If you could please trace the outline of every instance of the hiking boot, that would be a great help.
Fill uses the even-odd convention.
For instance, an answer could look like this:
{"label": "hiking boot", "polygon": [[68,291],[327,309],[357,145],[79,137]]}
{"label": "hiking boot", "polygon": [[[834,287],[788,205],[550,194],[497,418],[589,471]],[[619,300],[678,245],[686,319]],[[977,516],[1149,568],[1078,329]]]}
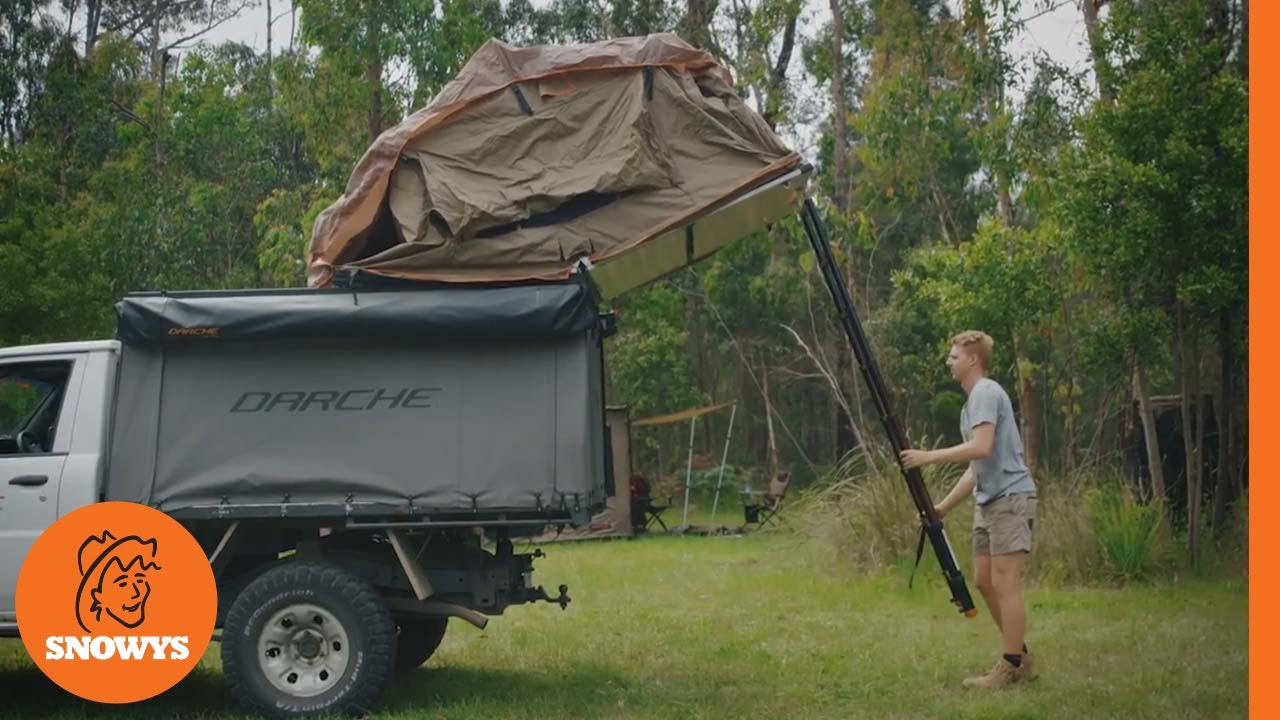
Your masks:
{"label": "hiking boot", "polygon": [[1017,682],[1027,682],[1036,679],[1038,676],[1034,669],[1034,662],[1032,656],[1028,653],[1022,653],[1021,665],[1017,669]]}
{"label": "hiking boot", "polygon": [[1019,670],[1008,661],[1001,657],[992,669],[984,676],[970,678],[963,680],[963,686],[967,688],[980,689],[995,689],[1008,687],[1020,681]]}

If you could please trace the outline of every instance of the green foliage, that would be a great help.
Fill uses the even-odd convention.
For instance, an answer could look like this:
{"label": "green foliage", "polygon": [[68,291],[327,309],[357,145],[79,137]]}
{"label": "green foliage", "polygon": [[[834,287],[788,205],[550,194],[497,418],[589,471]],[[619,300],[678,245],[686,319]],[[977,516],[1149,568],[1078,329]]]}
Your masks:
{"label": "green foliage", "polygon": [[1082,143],[1067,154],[1060,185],[1062,193],[1061,211],[1079,260],[1125,308],[1169,307],[1176,300],[1207,312],[1243,307],[1247,228],[1247,88],[1245,80],[1221,67],[1225,49],[1219,39],[1205,40],[1206,4],[1198,0],[1180,4],[1116,2],[1109,24],[1115,52],[1120,61],[1113,65],[1121,91],[1116,104],[1098,103],[1079,123]]}
{"label": "green foliage", "polygon": [[633,418],[681,410],[704,402],[708,399],[698,389],[687,350],[688,338],[684,323],[683,293],[670,284],[662,283],[632,294],[625,303],[616,308],[620,330],[608,343],[606,350],[610,358],[610,400],[631,405]]}
{"label": "green foliage", "polygon": [[25,139],[33,128],[33,107],[43,95],[52,51],[62,39],[55,21],[42,12],[44,3],[36,0],[4,0],[0,5],[0,80],[0,144],[11,147]]}
{"label": "green foliage", "polygon": [[[964,329],[983,329],[997,341],[992,371],[995,377],[1010,383],[1021,374],[1036,372],[1034,363],[1016,368],[1012,345],[1050,324],[1066,290],[1059,282],[1060,259],[1050,238],[1055,231],[1052,225],[1042,224],[1033,230],[1005,226],[1001,221],[986,220],[978,228],[973,238],[959,247],[936,245],[913,252],[902,269],[895,273],[888,338],[895,351],[894,361],[901,374],[918,379],[912,396],[936,406],[936,393],[956,388],[943,363],[952,335]],[[955,425],[949,412],[942,418],[934,411],[932,429],[953,435]]]}
{"label": "green foliage", "polygon": [[[750,469],[727,463],[722,477],[717,457],[716,464],[703,468],[695,468],[689,477],[691,512],[691,518],[695,508],[700,516],[711,511],[718,483],[720,491],[720,499],[718,507],[718,523],[733,522],[732,518],[740,515],[742,503],[742,492],[745,486],[750,486],[758,492],[764,489],[761,482]],[[683,487],[686,479],[685,470],[682,466],[673,486],[673,499],[679,503],[683,502]]]}
{"label": "green foliage", "polygon": [[[958,248],[940,246],[920,252],[904,273],[919,272],[919,282],[912,284],[935,303],[935,311],[957,331],[970,327],[985,328],[1008,338],[1043,323],[1052,312],[1061,296],[1052,272],[1057,260],[1052,250],[1052,244],[1044,239],[1053,229],[1042,226],[1034,232],[1008,227],[997,221],[986,221],[980,225],[972,239]],[[949,343],[949,337],[938,338],[940,346]]]}
{"label": "green foliage", "polygon": [[1085,496],[1091,526],[1103,555],[1108,573],[1121,580],[1150,579],[1167,559],[1167,532],[1161,506],[1139,502],[1134,493],[1125,486],[1105,485],[1089,490]]}
{"label": "green foliage", "polygon": [[[660,0],[334,1],[300,1],[301,44],[271,58],[235,43],[183,51],[168,64],[162,85],[147,50],[128,38],[134,27],[98,36],[91,53],[48,15],[52,2],[11,0],[0,7],[0,298],[0,345],[105,336],[113,332],[112,303],[132,289],[302,285],[312,222],[341,193],[375,126],[385,127],[428,102],[483,42],[572,42],[680,28],[733,69],[739,92],[790,138],[816,126],[818,175],[810,187],[829,222],[836,254],[911,438],[954,439],[961,395],[942,363],[946,340],[958,329],[980,327],[997,338],[996,379],[1035,401],[1047,471],[1087,461],[1113,467],[1123,453],[1115,420],[1129,412],[1128,384],[1135,359],[1145,363],[1153,394],[1176,392],[1173,311],[1181,304],[1195,325],[1245,315],[1248,89],[1239,39],[1197,0],[1171,3],[1112,1],[1099,33],[1114,104],[1090,97],[1088,78],[1040,57],[1016,62],[1017,19],[1043,3],[1008,0],[873,0],[843,3],[844,27],[812,27],[795,0],[706,3],[716,14],[703,28],[692,4]],[[790,218],[728,247],[693,270],[619,300],[620,334],[608,342],[609,395],[639,417],[727,399],[740,404],[729,462],[756,470],[769,464],[771,437],[781,464],[824,485],[839,482],[823,472],[850,443],[832,385],[851,402],[859,429],[877,452],[878,423],[798,224]],[[1099,555],[1073,551],[1089,519],[1063,495],[1061,565],[1042,576],[1085,577]],[[687,426],[637,432],[637,456],[647,469],[660,454],[669,476],[684,457]],[[726,417],[701,419],[696,452],[717,455]],[[1217,349],[1244,358],[1244,321],[1229,323]],[[844,98],[828,99],[837,52],[844,68]],[[806,65],[782,63],[788,38],[796,40]],[[842,165],[847,191],[833,198],[835,165]],[[847,145],[847,157],[833,157],[837,134]],[[1248,369],[1238,360],[1237,392]],[[1199,366],[1223,366],[1206,354]]]}
{"label": "green foliage", "polygon": [[874,226],[891,226],[902,249],[934,237],[954,244],[970,234],[984,203],[970,191],[970,179],[978,169],[976,152],[969,127],[970,99],[965,92],[962,58],[959,53],[960,25],[941,8],[922,10],[903,0],[885,0],[875,4],[874,34],[867,38],[872,72],[860,99],[861,107],[853,119],[853,131],[865,140],[853,149],[855,205],[870,208]]}
{"label": "green foliage", "polygon": [[461,0],[443,0],[438,7],[438,13],[429,13],[425,16],[415,15],[412,23],[407,29],[408,37],[405,55],[413,72],[416,82],[411,94],[405,98],[408,102],[407,112],[423,106],[460,70],[470,56],[490,38],[504,36],[506,29],[501,4],[495,0],[480,2],[465,2]]}
{"label": "green foliage", "polygon": [[301,186],[290,190],[282,189],[275,190],[259,204],[253,218],[254,227],[260,239],[257,252],[259,270],[271,285],[279,287],[297,287],[305,285],[311,230],[318,215],[337,198],[318,193],[316,186]]}

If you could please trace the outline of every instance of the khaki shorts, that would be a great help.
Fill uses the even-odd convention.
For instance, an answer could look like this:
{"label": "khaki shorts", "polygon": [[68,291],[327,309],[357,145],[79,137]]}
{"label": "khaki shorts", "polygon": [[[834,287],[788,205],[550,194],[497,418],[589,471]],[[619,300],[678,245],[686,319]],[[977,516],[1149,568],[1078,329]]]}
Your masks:
{"label": "khaki shorts", "polygon": [[973,543],[975,556],[989,556],[1031,551],[1036,500],[1035,494],[1023,492],[1006,495],[988,503],[984,506],[975,504]]}

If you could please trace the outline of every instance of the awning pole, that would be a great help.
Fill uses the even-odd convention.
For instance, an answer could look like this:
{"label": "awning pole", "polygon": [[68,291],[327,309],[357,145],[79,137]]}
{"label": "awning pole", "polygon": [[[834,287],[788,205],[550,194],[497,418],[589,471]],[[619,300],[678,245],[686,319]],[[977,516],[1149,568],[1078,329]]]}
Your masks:
{"label": "awning pole", "polygon": [[689,507],[693,452],[696,426],[698,418],[695,416],[691,421],[690,428],[689,447],[686,477],[683,516],[681,528],[683,530],[688,528],[688,522],[687,522]]}
{"label": "awning pole", "polygon": [[736,416],[736,402],[731,409],[731,414],[719,471],[710,522],[713,528],[715,527],[715,522],[723,477],[734,426],[734,420]]}

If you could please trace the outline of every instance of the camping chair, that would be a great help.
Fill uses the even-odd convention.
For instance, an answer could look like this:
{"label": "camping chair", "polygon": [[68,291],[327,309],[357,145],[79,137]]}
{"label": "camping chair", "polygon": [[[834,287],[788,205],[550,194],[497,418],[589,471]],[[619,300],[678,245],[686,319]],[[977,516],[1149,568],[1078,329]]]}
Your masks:
{"label": "camping chair", "polygon": [[634,474],[631,479],[629,488],[632,507],[632,525],[637,530],[648,530],[655,522],[666,532],[668,529],[661,517],[662,513],[671,507],[670,500],[665,504],[657,504],[653,501],[651,488],[647,480],[639,474]]}
{"label": "camping chair", "polygon": [[661,517],[662,513],[670,508],[670,504],[659,505],[654,503],[651,497],[645,496],[642,500],[642,506],[645,516],[644,530],[648,530],[655,522],[665,531],[670,531]]}
{"label": "camping chair", "polygon": [[756,497],[762,494],[748,489],[743,491],[744,515],[745,524],[757,523],[757,529],[761,529],[772,522],[780,522],[777,516],[781,509],[791,478],[791,471],[781,471],[770,483],[769,489],[757,502]]}

